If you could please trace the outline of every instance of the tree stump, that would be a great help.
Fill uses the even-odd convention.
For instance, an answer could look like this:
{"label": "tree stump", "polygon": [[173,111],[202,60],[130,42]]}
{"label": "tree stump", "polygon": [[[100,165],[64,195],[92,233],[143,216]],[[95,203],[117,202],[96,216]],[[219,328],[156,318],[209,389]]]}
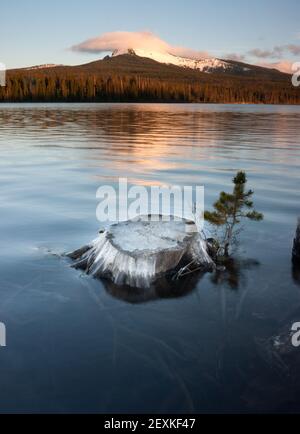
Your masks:
{"label": "tree stump", "polygon": [[292,256],[293,254],[293,260],[294,264],[296,264],[300,265],[300,217],[298,220],[298,224],[296,232],[296,235],[294,240],[293,251]]}
{"label": "tree stump", "polygon": [[98,278],[107,278],[116,284],[139,288],[149,288],[157,279],[178,268],[187,264],[192,261],[196,262],[198,266],[204,270],[209,270],[214,267],[214,263],[207,251],[207,245],[198,232],[195,223],[184,219],[178,220],[171,218],[167,221],[161,216],[148,216],[147,218],[143,217],[113,225],[109,230],[101,234],[89,245],[67,255],[75,261],[73,267],[84,270],[88,274]]}

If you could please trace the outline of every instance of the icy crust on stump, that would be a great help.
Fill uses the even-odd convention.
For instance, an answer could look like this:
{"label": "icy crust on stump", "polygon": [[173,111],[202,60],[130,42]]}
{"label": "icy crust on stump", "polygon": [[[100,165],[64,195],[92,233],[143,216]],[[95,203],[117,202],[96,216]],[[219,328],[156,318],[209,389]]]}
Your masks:
{"label": "icy crust on stump", "polygon": [[173,218],[168,221],[161,216],[150,216],[146,218],[142,217],[111,226],[109,230],[98,236],[90,245],[72,253],[68,256],[76,261],[73,267],[83,269],[87,274],[101,278],[108,278],[118,285],[126,285],[139,288],[149,288],[155,280],[180,266],[194,260],[205,269],[213,268],[213,262],[208,253],[206,243],[197,231],[195,223],[187,220],[177,220]]}

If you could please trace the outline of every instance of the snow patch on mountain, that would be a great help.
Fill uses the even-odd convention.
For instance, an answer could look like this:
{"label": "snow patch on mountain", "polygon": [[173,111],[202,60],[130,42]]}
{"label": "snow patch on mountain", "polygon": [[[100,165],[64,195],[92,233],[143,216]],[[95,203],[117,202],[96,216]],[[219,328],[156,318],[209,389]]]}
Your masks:
{"label": "snow patch on mountain", "polygon": [[23,69],[28,70],[37,70],[42,69],[53,68],[58,67],[63,65],[51,64],[44,64],[42,65],[38,65],[26,68]]}

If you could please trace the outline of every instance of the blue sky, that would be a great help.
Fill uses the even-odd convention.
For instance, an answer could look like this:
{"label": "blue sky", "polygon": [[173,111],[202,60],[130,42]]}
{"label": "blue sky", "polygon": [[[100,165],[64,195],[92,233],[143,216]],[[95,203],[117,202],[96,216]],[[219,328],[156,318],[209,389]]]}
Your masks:
{"label": "blue sky", "polygon": [[[276,46],[300,46],[300,0],[254,0],[250,1],[242,0],[179,0],[153,0],[146,3],[140,0],[113,0],[109,1],[95,0],[78,1],[74,0],[11,0],[1,2],[0,53],[0,61],[6,64],[8,68],[50,63],[79,64],[94,60],[102,56],[95,53],[72,52],[69,47],[107,32],[122,31],[150,31],[172,45],[187,47],[196,50],[205,50],[218,57],[224,57],[227,53],[247,54],[246,60],[255,63],[282,60],[300,61],[300,55],[287,52],[271,59],[264,51],[272,50]],[[248,52],[259,48],[262,57],[258,58],[252,57]]]}

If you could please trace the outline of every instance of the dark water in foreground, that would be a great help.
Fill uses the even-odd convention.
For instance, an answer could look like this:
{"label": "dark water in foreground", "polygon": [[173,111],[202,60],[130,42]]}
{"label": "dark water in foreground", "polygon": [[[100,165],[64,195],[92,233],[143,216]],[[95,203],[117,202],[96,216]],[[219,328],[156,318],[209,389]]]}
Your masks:
{"label": "dark water in foreground", "polygon": [[[7,348],[0,348],[0,411],[45,412],[227,412],[300,411],[300,382],[284,378],[266,355],[262,342],[274,333],[300,305],[300,282],[293,278],[291,263],[291,245],[300,209],[300,107],[147,105],[0,105],[0,187],[0,320],[7,326]],[[156,298],[144,303],[130,303],[125,292],[91,279],[70,268],[67,261],[48,253],[70,251],[93,239],[99,227],[95,214],[97,203],[95,195],[99,185],[114,183],[118,177],[128,177],[131,182],[142,184],[205,184],[206,204],[209,208],[220,190],[229,188],[232,176],[239,169],[246,170],[255,193],[256,207],[266,215],[264,223],[247,223],[241,242],[239,257],[241,263],[230,274],[217,277],[212,275],[198,276],[170,293],[158,288]]]}

